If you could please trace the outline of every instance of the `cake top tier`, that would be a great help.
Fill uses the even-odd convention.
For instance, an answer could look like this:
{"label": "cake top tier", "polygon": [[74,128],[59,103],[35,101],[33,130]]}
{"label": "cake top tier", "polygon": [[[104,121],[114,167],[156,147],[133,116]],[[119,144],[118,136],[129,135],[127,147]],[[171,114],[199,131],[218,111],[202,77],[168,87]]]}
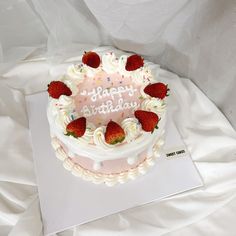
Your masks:
{"label": "cake top tier", "polygon": [[91,145],[97,145],[103,148],[112,148],[134,141],[145,132],[153,132],[166,108],[165,99],[168,92],[167,86],[154,80],[150,68],[144,64],[143,59],[137,55],[116,57],[112,51],[101,56],[93,52],[84,53],[81,63],[70,66],[66,74],[62,76],[59,81],[54,81],[49,84],[48,91],[51,99],[48,110],[52,115],[58,129],[70,138],[77,139],[78,142],[84,142]]}

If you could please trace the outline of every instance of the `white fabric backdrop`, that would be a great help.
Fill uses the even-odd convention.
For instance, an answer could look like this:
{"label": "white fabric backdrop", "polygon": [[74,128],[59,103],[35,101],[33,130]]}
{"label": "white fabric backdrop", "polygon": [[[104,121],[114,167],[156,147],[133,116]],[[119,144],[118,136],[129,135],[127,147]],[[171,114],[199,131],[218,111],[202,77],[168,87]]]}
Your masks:
{"label": "white fabric backdrop", "polygon": [[[235,96],[233,92],[236,85],[235,75],[236,47],[235,6],[234,1],[159,1],[110,1],[84,1],[62,0],[58,1],[48,0],[33,1],[17,0],[0,2],[0,67],[1,71],[0,90],[0,133],[0,235],[41,235],[41,225],[34,172],[32,166],[32,157],[24,95],[44,90],[49,80],[49,69],[56,69],[57,64],[63,62],[65,58],[78,55],[83,51],[102,44],[115,46],[120,49],[134,51],[157,63],[183,76],[191,78],[225,113],[235,125]],[[180,79],[172,74],[171,84],[177,110],[174,119],[202,175],[206,185],[204,189],[179,195],[155,204],[105,218],[65,232],[60,235],[161,235],[169,233],[169,235],[234,235],[234,223],[236,204],[236,137],[235,132],[225,118],[207,98],[187,79]],[[26,61],[19,63],[22,59]]]}
{"label": "white fabric backdrop", "polygon": [[46,55],[51,61],[58,62],[64,58],[73,55],[77,55],[79,49],[87,49],[87,45],[97,46],[102,45],[112,45],[123,50],[134,51],[143,55],[174,72],[191,79],[221,109],[236,128],[236,111],[235,106],[236,94],[234,90],[236,85],[236,0],[217,1],[205,0],[201,1],[193,0],[101,0],[97,1],[93,0],[78,1],[74,0],[9,0],[0,2],[0,61],[2,70],[9,68],[12,64],[25,58],[41,55]]}

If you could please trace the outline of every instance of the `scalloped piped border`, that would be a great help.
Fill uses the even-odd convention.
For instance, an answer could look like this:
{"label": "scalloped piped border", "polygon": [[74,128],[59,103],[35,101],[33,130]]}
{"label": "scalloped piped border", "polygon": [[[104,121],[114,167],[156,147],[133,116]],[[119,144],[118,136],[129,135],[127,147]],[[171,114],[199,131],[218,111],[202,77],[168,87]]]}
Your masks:
{"label": "scalloped piped border", "polygon": [[147,157],[144,161],[134,168],[130,169],[130,170],[119,173],[113,174],[109,174],[95,173],[91,171],[84,168],[78,164],[74,163],[68,156],[61,145],[58,141],[57,138],[52,138],[52,147],[54,148],[56,155],[57,158],[63,162],[63,165],[65,169],[69,171],[74,175],[80,177],[84,180],[92,182],[95,184],[99,184],[103,183],[110,187],[115,185],[118,184],[122,184],[127,182],[127,181],[136,179],[138,176],[146,174],[147,171],[155,164],[156,158],[160,156],[160,150],[164,143],[164,141],[161,136],[153,147],[153,154],[151,157]]}

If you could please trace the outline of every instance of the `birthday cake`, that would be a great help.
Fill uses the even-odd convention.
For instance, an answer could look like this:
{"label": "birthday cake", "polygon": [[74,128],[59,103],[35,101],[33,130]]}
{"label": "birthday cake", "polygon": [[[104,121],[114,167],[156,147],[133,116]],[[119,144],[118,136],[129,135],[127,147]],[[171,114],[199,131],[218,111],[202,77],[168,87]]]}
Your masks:
{"label": "birthday cake", "polygon": [[145,174],[150,167],[155,164],[155,160],[160,154],[161,148],[164,143],[164,133],[166,118],[166,98],[168,95],[168,86],[156,80],[159,78],[153,78],[151,70],[140,55],[132,55],[130,56],[124,55],[117,58],[113,52],[106,53],[101,56],[94,52],[88,52],[83,55],[81,63],[69,66],[68,70],[59,80],[51,82],[48,86],[49,101],[48,106],[47,113],[52,141],[52,145],[58,158],[63,161],[63,166],[73,174],[94,183],[104,183],[109,186],[135,179],[138,175]]}

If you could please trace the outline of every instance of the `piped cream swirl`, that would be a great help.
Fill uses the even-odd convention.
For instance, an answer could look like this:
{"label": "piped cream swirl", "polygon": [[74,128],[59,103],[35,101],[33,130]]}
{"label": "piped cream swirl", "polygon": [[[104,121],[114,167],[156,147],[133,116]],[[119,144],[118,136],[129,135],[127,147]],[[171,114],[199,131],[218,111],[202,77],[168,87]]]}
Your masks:
{"label": "piped cream swirl", "polygon": [[72,65],[68,67],[67,74],[71,79],[78,80],[82,80],[84,79],[84,75],[86,72],[85,68],[83,64],[74,64],[76,65]]}
{"label": "piped cream swirl", "polygon": [[73,79],[83,80],[85,75],[88,77],[93,77],[102,70],[100,65],[98,68],[93,68],[84,64],[74,64],[76,65],[71,65],[68,69],[67,74]]}
{"label": "piped cream swirl", "polygon": [[122,121],[121,125],[125,132],[125,140],[128,142],[130,142],[134,140],[141,132],[141,128],[139,123],[137,119],[135,118],[127,118]]}
{"label": "piped cream swirl", "polygon": [[147,111],[151,111],[156,113],[160,115],[165,111],[166,105],[164,101],[164,100],[156,98],[148,98],[144,100],[141,105],[141,108]]}
{"label": "piped cream swirl", "polygon": [[61,95],[59,99],[58,100],[54,99],[51,99],[50,104],[50,108],[52,111],[52,113],[55,117],[55,122],[57,126],[58,127],[62,130],[64,131],[66,127],[67,124],[74,118],[75,114],[75,104],[73,98],[69,96]]}
{"label": "piped cream swirl", "polygon": [[105,72],[109,74],[111,74],[117,72],[118,66],[118,59],[113,52],[109,52],[109,53],[104,54],[102,58],[102,67]]}

